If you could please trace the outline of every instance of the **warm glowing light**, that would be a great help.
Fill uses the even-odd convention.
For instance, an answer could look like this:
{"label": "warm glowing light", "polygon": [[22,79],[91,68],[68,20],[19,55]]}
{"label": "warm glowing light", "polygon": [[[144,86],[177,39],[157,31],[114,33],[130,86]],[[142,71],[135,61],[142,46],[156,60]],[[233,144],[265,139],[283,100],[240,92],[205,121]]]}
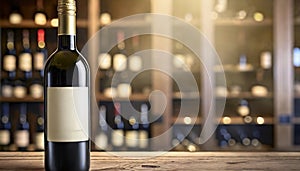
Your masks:
{"label": "warm glowing light", "polygon": [[36,13],[35,15],[34,22],[38,25],[45,25],[47,23],[47,19],[45,14],[41,13]]}
{"label": "warm glowing light", "polygon": [[129,121],[130,125],[134,125],[136,123],[136,119],[134,117],[130,117]]}
{"label": "warm glowing light", "polygon": [[261,124],[265,124],[263,123],[265,122],[263,117],[257,117],[257,123],[261,125]]}
{"label": "warm glowing light", "polygon": [[197,149],[195,145],[194,144],[189,144],[191,145],[188,145],[187,149],[189,150],[187,151],[194,152],[197,150]]}
{"label": "warm glowing light", "polygon": [[245,10],[241,10],[237,13],[237,17],[236,15],[237,19],[242,20],[246,18],[247,16],[247,12]]}
{"label": "warm glowing light", "polygon": [[108,13],[102,13],[100,17],[100,21],[102,25],[107,25],[111,23],[111,15]]}
{"label": "warm glowing light", "polygon": [[51,26],[54,27],[58,27],[58,18],[53,18],[50,22]]}
{"label": "warm glowing light", "polygon": [[188,125],[189,123],[190,125],[192,121],[191,117],[184,117],[184,123]]}
{"label": "warm glowing light", "polygon": [[224,124],[230,124],[231,122],[231,118],[229,117],[223,117],[223,119],[222,120]]}
{"label": "warm glowing light", "polygon": [[262,13],[258,12],[254,13],[253,17],[255,21],[260,22],[262,22],[264,19],[264,15]]}
{"label": "warm glowing light", "polygon": [[23,19],[21,14],[14,12],[16,13],[11,13],[9,17],[9,22],[12,24],[20,24],[22,22],[22,18]]}

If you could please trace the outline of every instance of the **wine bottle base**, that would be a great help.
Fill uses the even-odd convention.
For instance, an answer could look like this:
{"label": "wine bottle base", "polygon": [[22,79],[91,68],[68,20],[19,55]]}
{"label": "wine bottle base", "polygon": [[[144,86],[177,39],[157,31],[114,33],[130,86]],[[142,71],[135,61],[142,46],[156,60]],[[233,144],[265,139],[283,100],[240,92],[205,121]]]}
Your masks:
{"label": "wine bottle base", "polygon": [[82,142],[46,142],[45,151],[45,170],[48,171],[88,171],[90,166],[90,160],[89,141],[84,141]]}

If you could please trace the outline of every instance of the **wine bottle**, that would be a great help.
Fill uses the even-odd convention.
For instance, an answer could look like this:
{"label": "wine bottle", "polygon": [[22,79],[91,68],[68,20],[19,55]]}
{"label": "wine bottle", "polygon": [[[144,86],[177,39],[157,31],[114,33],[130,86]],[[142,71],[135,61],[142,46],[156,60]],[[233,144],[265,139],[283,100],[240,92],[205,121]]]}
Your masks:
{"label": "wine bottle", "polygon": [[117,46],[118,50],[116,54],[113,57],[113,67],[115,71],[119,72],[124,71],[127,67],[127,59],[125,49],[124,32],[120,31],[118,31],[117,36]]}
{"label": "wine bottle", "polygon": [[251,140],[250,139],[247,135],[245,131],[241,130],[238,131],[238,132],[241,144],[245,146],[249,146],[251,144]]}
{"label": "wine bottle", "polygon": [[44,106],[43,104],[39,104],[39,112],[37,116],[36,123],[35,141],[35,146],[36,150],[41,151],[39,150],[44,150],[44,114],[43,116],[44,110]]}
{"label": "wine bottle", "polygon": [[45,65],[44,72],[44,85],[45,129],[45,170],[72,170],[89,170],[90,164],[90,140],[89,136],[90,132],[89,122],[90,114],[89,92],[90,80],[90,72],[88,64],[84,57],[78,52],[76,45],[76,2],[73,0],[58,0],[58,16],[59,20],[58,33],[58,46],[55,52],[50,56]]}
{"label": "wine bottle", "polygon": [[33,61],[33,66],[34,70],[37,74],[39,76],[43,77],[43,70],[44,64],[46,60],[48,54],[45,41],[45,30],[43,29],[38,29],[37,34],[37,48],[35,54],[34,52]]}
{"label": "wine bottle", "polygon": [[46,60],[47,52],[45,41],[45,33],[44,29],[38,29],[37,36],[37,42],[38,46],[36,52],[34,53],[33,60],[34,77],[29,86],[29,92],[32,98],[42,98],[43,94],[43,81],[42,83],[43,77],[43,73],[44,61]]}
{"label": "wine bottle", "polygon": [[7,73],[8,77],[8,78],[12,79],[15,78],[16,74],[16,61],[17,61],[15,45],[14,44],[14,32],[12,31],[8,31],[7,34],[7,38],[6,51],[3,57],[3,62],[2,60],[3,66],[3,70]]}
{"label": "wine bottle", "polygon": [[108,128],[106,120],[106,108],[103,104],[101,107],[100,105],[99,116],[99,124],[98,129],[99,127],[98,133],[95,138],[95,148],[98,150],[106,150],[108,146],[108,139],[107,134]]}
{"label": "wine bottle", "polygon": [[120,112],[121,112],[121,104],[119,102],[115,102],[117,103],[114,103],[114,122],[111,135],[111,140],[113,147],[114,150],[121,150],[124,145],[124,122]]}
{"label": "wine bottle", "polygon": [[34,18],[35,24],[40,25],[45,25],[47,22],[47,16],[44,10],[43,0],[36,0],[36,8],[37,8],[35,13],[34,14]]}
{"label": "wine bottle", "polygon": [[26,151],[29,144],[29,124],[27,121],[27,105],[26,103],[22,103],[18,105],[20,105],[19,112],[19,122],[17,130],[15,132],[15,143],[18,148],[19,151]]}
{"label": "wine bottle", "polygon": [[23,30],[22,33],[22,37],[23,49],[18,58],[18,68],[21,74],[18,77],[14,82],[14,88],[13,93],[16,98],[24,98],[27,94],[28,90],[27,89],[28,85],[31,81],[32,75],[32,55],[30,47],[29,30]]}
{"label": "wine bottle", "polygon": [[10,115],[10,108],[9,103],[2,103],[2,109],[0,117],[1,117],[0,124],[0,150],[7,150],[10,143],[10,136],[11,138],[10,132],[11,128]]}
{"label": "wine bottle", "polygon": [[3,70],[7,75],[7,77],[2,78],[1,81],[1,93],[2,97],[12,97],[13,95],[13,82],[15,78],[16,74],[16,60],[17,62],[16,52],[14,44],[14,32],[12,31],[8,31],[7,34],[7,48],[2,61],[3,66]]}
{"label": "wine bottle", "polygon": [[129,70],[127,66],[127,58],[126,45],[124,39],[124,32],[120,31],[117,34],[117,40],[118,44],[117,46],[118,50],[116,54],[113,57],[113,67],[116,72],[115,73],[115,77],[118,82],[117,89],[117,93],[118,97],[125,98],[129,97],[131,95],[132,89],[130,84],[129,75]]}
{"label": "wine bottle", "polygon": [[245,116],[249,115],[250,113],[250,109],[248,103],[248,101],[243,99],[242,99],[239,104],[237,108],[237,112],[239,115],[244,117]]}
{"label": "wine bottle", "polygon": [[11,0],[13,1],[9,1],[11,2],[11,7],[12,5],[11,11],[9,15],[9,19],[8,17],[10,23],[13,24],[20,24],[22,22],[23,18],[22,14],[21,14],[19,6],[16,1],[17,0]]}
{"label": "wine bottle", "polygon": [[19,70],[23,73],[23,77],[26,78],[31,78],[32,76],[32,55],[31,51],[30,46],[29,30],[24,29],[22,33],[23,37],[23,41],[22,39],[23,45],[23,49],[19,56],[18,63]]}
{"label": "wine bottle", "polygon": [[[131,71],[136,72],[140,71],[142,68],[142,59],[141,57],[137,55],[134,55],[129,57],[129,68]],[[132,46],[134,51],[136,52],[140,49],[138,49],[139,43],[139,36],[137,35],[132,38]]]}
{"label": "wine bottle", "polygon": [[131,115],[126,123],[125,141],[127,149],[133,151],[138,149],[139,144],[139,124],[135,116],[133,114],[132,117]]}
{"label": "wine bottle", "polygon": [[146,104],[142,104],[141,106],[140,119],[139,141],[139,148],[143,150],[150,148],[149,147],[150,129],[150,125],[148,117],[148,105]]}

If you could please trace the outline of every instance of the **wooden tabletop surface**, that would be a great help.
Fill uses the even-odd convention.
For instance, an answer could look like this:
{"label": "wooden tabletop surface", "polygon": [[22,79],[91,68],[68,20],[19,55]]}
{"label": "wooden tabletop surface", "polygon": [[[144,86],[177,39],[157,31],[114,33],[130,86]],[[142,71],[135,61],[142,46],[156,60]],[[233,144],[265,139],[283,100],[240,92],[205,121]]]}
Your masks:
{"label": "wooden tabletop surface", "polygon": [[[204,170],[204,171],[211,170],[219,170],[217,171],[226,170],[262,170],[279,171],[300,170],[300,152],[197,152],[193,153],[185,152],[171,152],[163,153],[141,152],[131,152],[125,153],[91,152],[91,170],[197,170],[195,171]],[[30,170],[35,171],[44,170],[43,165],[43,152],[0,152],[0,170],[15,170],[19,171],[26,170]]]}

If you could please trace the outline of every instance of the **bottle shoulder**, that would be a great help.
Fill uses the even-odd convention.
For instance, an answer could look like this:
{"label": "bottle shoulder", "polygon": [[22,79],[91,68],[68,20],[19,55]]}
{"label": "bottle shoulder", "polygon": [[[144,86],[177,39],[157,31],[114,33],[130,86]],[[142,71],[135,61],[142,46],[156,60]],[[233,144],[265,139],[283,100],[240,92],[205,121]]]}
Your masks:
{"label": "bottle shoulder", "polygon": [[88,64],[86,60],[78,50],[60,50],[58,49],[50,55],[46,62],[45,67],[46,68],[50,67],[54,67],[62,69],[67,69],[71,67],[74,67],[75,65],[82,64],[86,66],[86,68],[88,68]]}

